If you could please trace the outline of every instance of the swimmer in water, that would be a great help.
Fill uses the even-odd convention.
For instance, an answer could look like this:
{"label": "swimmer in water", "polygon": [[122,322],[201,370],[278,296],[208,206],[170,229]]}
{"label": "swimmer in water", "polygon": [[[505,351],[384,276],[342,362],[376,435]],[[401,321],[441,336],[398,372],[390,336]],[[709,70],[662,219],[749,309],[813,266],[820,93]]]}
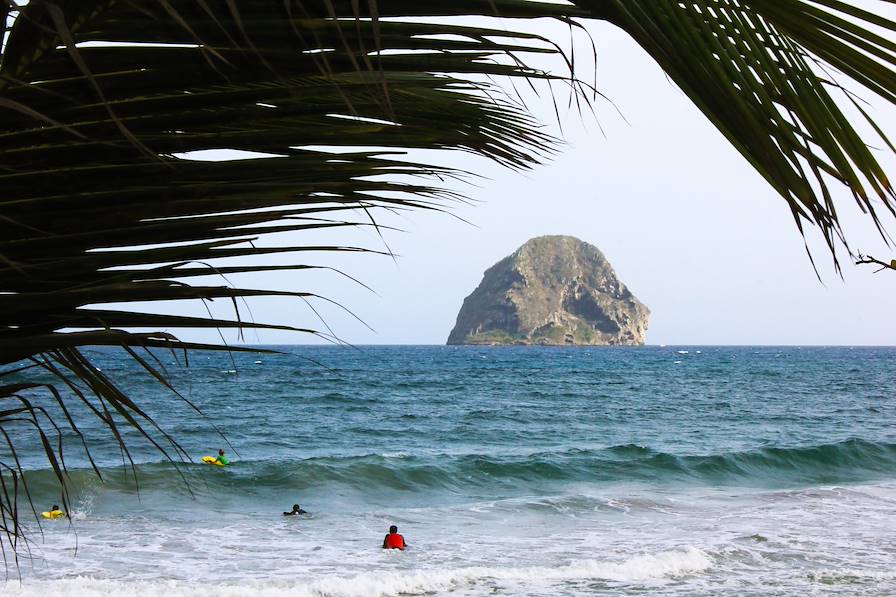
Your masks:
{"label": "swimmer in water", "polygon": [[308,512],[302,509],[299,504],[294,504],[291,511],[283,512],[283,516],[290,516],[297,515],[308,514]]}
{"label": "swimmer in water", "polygon": [[393,525],[389,527],[389,533],[384,538],[382,549],[398,549],[403,551],[407,546],[403,536],[399,534],[397,526]]}
{"label": "swimmer in water", "polygon": [[225,453],[223,449],[219,449],[218,454],[214,461],[223,465],[229,465],[230,461],[224,456]]}
{"label": "swimmer in water", "polygon": [[60,510],[58,505],[54,504],[50,510],[43,513],[43,518],[54,519],[64,517],[66,516],[66,513]]}

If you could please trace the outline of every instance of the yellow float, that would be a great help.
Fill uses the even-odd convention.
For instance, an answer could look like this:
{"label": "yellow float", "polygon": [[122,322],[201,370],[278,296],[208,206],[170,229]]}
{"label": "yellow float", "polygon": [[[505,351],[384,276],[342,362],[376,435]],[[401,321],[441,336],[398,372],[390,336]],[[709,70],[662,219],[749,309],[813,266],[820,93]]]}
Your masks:
{"label": "yellow float", "polygon": [[42,512],[41,516],[46,519],[56,519],[61,518],[66,516],[65,512],[58,510],[53,510],[47,511]]}
{"label": "yellow float", "polygon": [[226,465],[218,461],[216,457],[210,456],[205,456],[201,458],[204,463],[222,467]]}

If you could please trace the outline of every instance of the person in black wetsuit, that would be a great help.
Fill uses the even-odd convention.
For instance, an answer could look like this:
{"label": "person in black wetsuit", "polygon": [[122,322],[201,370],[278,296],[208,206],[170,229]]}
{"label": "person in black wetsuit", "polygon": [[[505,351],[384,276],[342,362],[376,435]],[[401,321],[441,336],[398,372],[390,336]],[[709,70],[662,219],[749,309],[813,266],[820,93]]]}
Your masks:
{"label": "person in black wetsuit", "polygon": [[291,511],[283,512],[283,515],[288,516],[307,514],[308,512],[302,509],[299,504],[294,504]]}

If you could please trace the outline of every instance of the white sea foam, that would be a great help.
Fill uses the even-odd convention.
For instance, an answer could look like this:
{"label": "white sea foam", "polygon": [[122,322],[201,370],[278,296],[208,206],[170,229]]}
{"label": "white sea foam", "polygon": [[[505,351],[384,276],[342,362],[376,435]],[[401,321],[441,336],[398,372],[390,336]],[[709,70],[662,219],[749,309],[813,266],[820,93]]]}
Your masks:
{"label": "white sea foam", "polygon": [[74,508],[69,512],[69,516],[72,520],[79,521],[85,520],[93,508],[94,494],[91,492],[85,492],[79,499]]}
{"label": "white sea foam", "polygon": [[810,579],[825,583],[836,584],[843,584],[869,582],[886,581],[896,580],[896,571],[882,571],[850,569],[836,570],[812,572],[807,575]]}
{"label": "white sea foam", "polygon": [[581,560],[559,567],[470,567],[451,570],[429,570],[373,572],[350,577],[327,577],[308,583],[279,580],[225,584],[199,584],[176,581],[118,581],[81,577],[50,581],[27,581],[22,584],[11,583],[5,587],[6,594],[22,597],[57,597],[79,595],[87,597],[144,595],[149,597],[214,596],[226,597],[251,594],[266,597],[294,596],[301,597],[358,597],[431,594],[457,590],[474,590],[481,585],[488,593],[494,585],[508,585],[524,588],[530,586],[549,586],[562,587],[564,582],[588,580],[622,582],[642,582],[704,572],[712,566],[712,558],[700,549],[688,547],[684,549],[636,556],[617,562],[602,560]]}

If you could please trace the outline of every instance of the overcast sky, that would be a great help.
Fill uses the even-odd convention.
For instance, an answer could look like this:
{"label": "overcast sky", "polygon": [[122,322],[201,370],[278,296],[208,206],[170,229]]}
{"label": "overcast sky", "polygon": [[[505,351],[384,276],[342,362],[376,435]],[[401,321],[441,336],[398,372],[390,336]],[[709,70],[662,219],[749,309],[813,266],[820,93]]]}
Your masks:
{"label": "overcast sky", "polygon": [[[474,206],[457,206],[452,212],[470,224],[448,215],[419,212],[380,220],[405,230],[387,234],[386,241],[399,258],[355,255],[347,257],[319,256],[317,263],[336,266],[374,288],[375,295],[333,273],[246,276],[239,281],[250,286],[313,291],[341,302],[376,330],[372,332],[334,307],[314,303],[337,335],[354,344],[444,344],[464,298],[479,284],[484,270],[532,237],[547,234],[570,234],[599,247],[634,294],[651,309],[648,344],[893,344],[896,339],[896,272],[873,273],[873,268],[845,264],[843,281],[834,273],[829,255],[812,230],[809,240],[824,283],[818,281],[786,204],[724,139],[648,57],[622,33],[600,23],[590,28],[598,49],[597,87],[619,107],[625,119],[607,102],[597,102],[597,120],[568,109],[562,119],[566,147],[549,163],[523,175],[468,156],[450,156],[441,162],[474,170],[488,177],[475,185],[451,184],[479,203]],[[322,328],[313,313],[300,301],[258,298],[250,303],[254,319]],[[883,257],[894,257],[845,192],[839,204],[852,247]],[[296,334],[252,333],[245,340],[251,343],[309,343],[315,339]],[[872,112],[891,133],[896,133],[896,114],[891,106],[874,100]],[[340,241],[382,249],[381,241],[371,230],[336,237]],[[528,98],[553,132],[560,135],[549,99]],[[534,26],[535,30],[567,41],[568,30],[546,22]],[[282,242],[307,244],[334,237],[302,233]],[[184,339],[214,339],[204,334],[178,333]],[[896,161],[886,158],[890,174],[896,172]]]}

